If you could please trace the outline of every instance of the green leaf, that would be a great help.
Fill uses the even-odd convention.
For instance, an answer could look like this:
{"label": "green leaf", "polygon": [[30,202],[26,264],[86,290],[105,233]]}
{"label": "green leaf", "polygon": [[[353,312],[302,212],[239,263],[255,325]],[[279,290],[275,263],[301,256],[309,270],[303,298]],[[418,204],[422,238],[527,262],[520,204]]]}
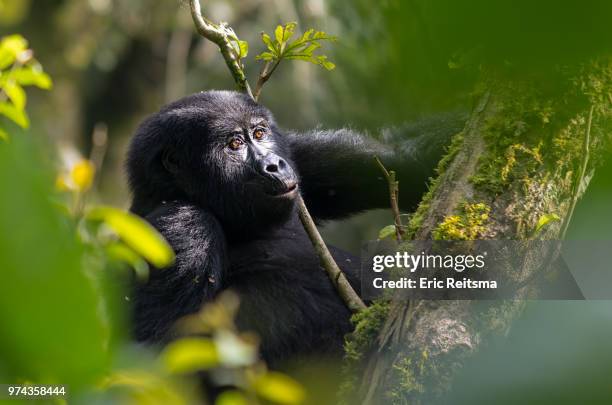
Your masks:
{"label": "green leaf", "polygon": [[293,379],[279,372],[269,372],[257,378],[254,384],[255,390],[259,396],[270,401],[282,404],[298,404],[303,402],[305,398],[305,392],[301,385]]}
{"label": "green leaf", "polygon": [[48,74],[45,73],[39,65],[32,66],[28,65],[15,70],[9,74],[9,78],[15,80],[19,85],[26,86],[33,85],[46,90],[50,89],[52,86],[52,81]]}
{"label": "green leaf", "polygon": [[12,35],[4,37],[0,40],[0,69],[4,69],[14,63],[18,55],[27,49],[28,44],[26,40],[20,35]]}
{"label": "green leaf", "polygon": [[13,80],[8,80],[10,81],[6,82],[3,88],[4,91],[8,97],[13,103],[17,109],[22,110],[25,108],[26,102],[26,96],[25,92],[22,87]]}
{"label": "green leaf", "polygon": [[241,58],[245,58],[248,54],[248,43],[249,42],[240,40],[237,42],[239,47],[240,52],[239,57]]}
{"label": "green leaf", "polygon": [[219,364],[219,358],[215,344],[212,340],[205,338],[183,338],[174,341],[166,346],[161,355],[162,362],[169,372],[179,374],[188,373],[192,373],[196,371],[209,369]]}
{"label": "green leaf", "polygon": [[215,401],[215,405],[248,405],[249,403],[247,399],[243,393],[237,390],[229,390],[223,392],[217,397]]}
{"label": "green leaf", "polygon": [[27,129],[30,124],[27,115],[23,109],[19,109],[11,103],[7,102],[2,102],[0,105],[0,115],[3,115],[21,127]]}
{"label": "green leaf", "polygon": [[10,138],[9,139],[9,134],[2,128],[0,128],[0,140],[2,140],[8,142]]}
{"label": "green leaf", "polygon": [[332,70],[335,68],[335,64],[327,60],[327,58],[325,55],[315,56],[299,53],[301,54],[292,54],[284,57],[287,59],[290,59],[306,61],[323,67],[328,70]]}
{"label": "green leaf", "polygon": [[263,32],[261,34],[262,40],[269,50],[274,54],[275,54],[279,51],[278,50],[273,42],[271,38],[267,33]]}
{"label": "green leaf", "polygon": [[382,228],[379,232],[378,239],[380,240],[395,236],[396,234],[396,229],[395,225],[389,225]]}
{"label": "green leaf", "polygon": [[257,60],[261,60],[270,61],[276,59],[275,55],[269,52],[264,52],[258,55],[257,55],[255,59]]}
{"label": "green leaf", "polygon": [[281,45],[285,43],[293,36],[297,23],[295,22],[290,22],[283,25],[278,25],[275,30],[275,38],[277,43]]}
{"label": "green leaf", "polygon": [[552,222],[561,220],[560,219],[560,218],[557,214],[553,213],[549,214],[545,214],[540,217],[536,226],[535,232],[536,234],[540,232],[546,225]]}
{"label": "green leaf", "polygon": [[170,266],[174,261],[175,255],[167,241],[148,222],[133,214],[108,206],[94,207],[87,215],[87,219],[95,221],[101,221],[108,225],[128,246],[147,260],[157,268],[162,268]]}
{"label": "green leaf", "polygon": [[136,252],[121,242],[114,242],[105,247],[106,252],[109,257],[114,260],[126,263],[131,266],[139,279],[143,281],[147,280],[149,276],[149,267],[146,261],[141,258]]}

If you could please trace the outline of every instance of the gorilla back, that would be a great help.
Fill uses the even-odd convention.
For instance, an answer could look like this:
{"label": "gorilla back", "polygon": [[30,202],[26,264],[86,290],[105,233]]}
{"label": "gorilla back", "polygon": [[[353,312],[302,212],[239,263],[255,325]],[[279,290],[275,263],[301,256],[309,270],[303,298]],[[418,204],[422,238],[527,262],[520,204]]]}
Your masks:
{"label": "gorilla back", "polygon": [[[136,284],[133,292],[135,336],[138,340],[152,342],[166,341],[175,337],[172,325],[180,317],[194,312],[224,289],[233,289],[242,300],[236,323],[241,330],[251,330],[259,333],[263,358],[273,365],[285,360],[316,354],[341,353],[344,334],[350,331],[349,313],[324,271],[297,217],[294,206],[295,197],[300,192],[316,221],[345,217],[364,210],[388,206],[387,186],[373,158],[377,156],[397,172],[402,182],[402,208],[411,209],[418,200],[449,136],[461,130],[460,118],[444,118],[449,122],[441,127],[439,120],[406,129],[419,132],[407,138],[386,137],[396,146],[392,148],[349,130],[315,131],[301,134],[280,132],[269,110],[237,92],[210,91],[192,95],[166,106],[143,122],[132,141],[128,154],[127,167],[133,198],[132,211],[144,217],[165,236],[178,256],[172,268],[152,272],[148,282]],[[334,248],[329,249],[355,289],[359,292],[358,259]]]}

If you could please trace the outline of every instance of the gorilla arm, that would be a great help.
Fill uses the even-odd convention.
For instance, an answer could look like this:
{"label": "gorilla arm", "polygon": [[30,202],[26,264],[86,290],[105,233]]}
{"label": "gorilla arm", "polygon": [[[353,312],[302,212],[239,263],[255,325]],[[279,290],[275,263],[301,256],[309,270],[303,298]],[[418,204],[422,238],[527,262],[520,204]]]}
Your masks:
{"label": "gorilla arm", "polygon": [[150,272],[150,279],[145,283],[138,283],[135,288],[133,299],[134,311],[134,329],[136,340],[156,342],[171,339],[171,329],[175,321],[185,315],[198,311],[205,302],[212,299],[221,288],[226,265],[226,242],[221,226],[211,214],[202,209],[192,205],[178,202],[170,202],[162,205],[145,217],[170,243],[176,254],[176,262],[172,267],[164,269],[156,269]]}
{"label": "gorilla arm", "polygon": [[444,147],[453,135],[461,131],[465,122],[465,116],[458,114],[449,114],[388,131],[381,136],[382,143],[348,129],[332,130],[315,130],[310,132],[289,134],[293,157],[300,176],[300,189],[312,216],[318,220],[337,219],[365,210],[389,207],[388,185],[380,168],[374,159],[375,155],[379,157],[387,169],[396,171],[400,187],[399,201],[401,210],[413,210],[426,190],[428,180],[434,173],[434,169],[442,155]]}

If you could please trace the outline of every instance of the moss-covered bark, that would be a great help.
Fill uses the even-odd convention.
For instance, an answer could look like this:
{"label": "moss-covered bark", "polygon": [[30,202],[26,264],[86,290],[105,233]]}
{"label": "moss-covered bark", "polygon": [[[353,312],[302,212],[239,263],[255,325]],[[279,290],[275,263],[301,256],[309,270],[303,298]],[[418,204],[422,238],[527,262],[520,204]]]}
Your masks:
{"label": "moss-covered bark", "polygon": [[[575,70],[559,71],[552,91],[536,81],[514,80],[492,75],[482,82],[479,99],[463,132],[456,137],[447,157],[441,162],[438,175],[409,225],[410,236],[417,239],[562,239],[571,217],[576,201],[584,191],[610,137],[610,123],[612,119],[612,66],[607,59]],[[513,301],[482,302],[464,301],[390,301],[383,312],[378,310],[374,315],[386,314],[384,322],[377,316],[364,316],[357,320],[357,330],[349,340],[348,348],[353,372],[360,365],[362,373],[352,386],[362,403],[426,403],[445,394],[449,389],[456,370],[493,334],[505,333],[524,307],[520,299],[537,295],[536,288],[526,282]],[[529,252],[524,269],[514,269],[510,277],[520,283],[532,279],[536,263],[545,263],[559,252]],[[371,331],[380,326],[376,338]]]}

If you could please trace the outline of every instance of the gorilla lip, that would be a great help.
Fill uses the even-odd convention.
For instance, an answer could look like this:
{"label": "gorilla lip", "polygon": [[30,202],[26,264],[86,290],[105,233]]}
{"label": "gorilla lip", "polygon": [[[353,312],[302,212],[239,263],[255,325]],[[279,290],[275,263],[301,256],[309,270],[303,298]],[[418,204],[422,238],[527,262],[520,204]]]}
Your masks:
{"label": "gorilla lip", "polygon": [[273,195],[276,197],[286,197],[290,195],[294,192],[296,191],[298,186],[296,182],[291,182],[293,183],[288,184],[286,189],[279,193],[280,194]]}

